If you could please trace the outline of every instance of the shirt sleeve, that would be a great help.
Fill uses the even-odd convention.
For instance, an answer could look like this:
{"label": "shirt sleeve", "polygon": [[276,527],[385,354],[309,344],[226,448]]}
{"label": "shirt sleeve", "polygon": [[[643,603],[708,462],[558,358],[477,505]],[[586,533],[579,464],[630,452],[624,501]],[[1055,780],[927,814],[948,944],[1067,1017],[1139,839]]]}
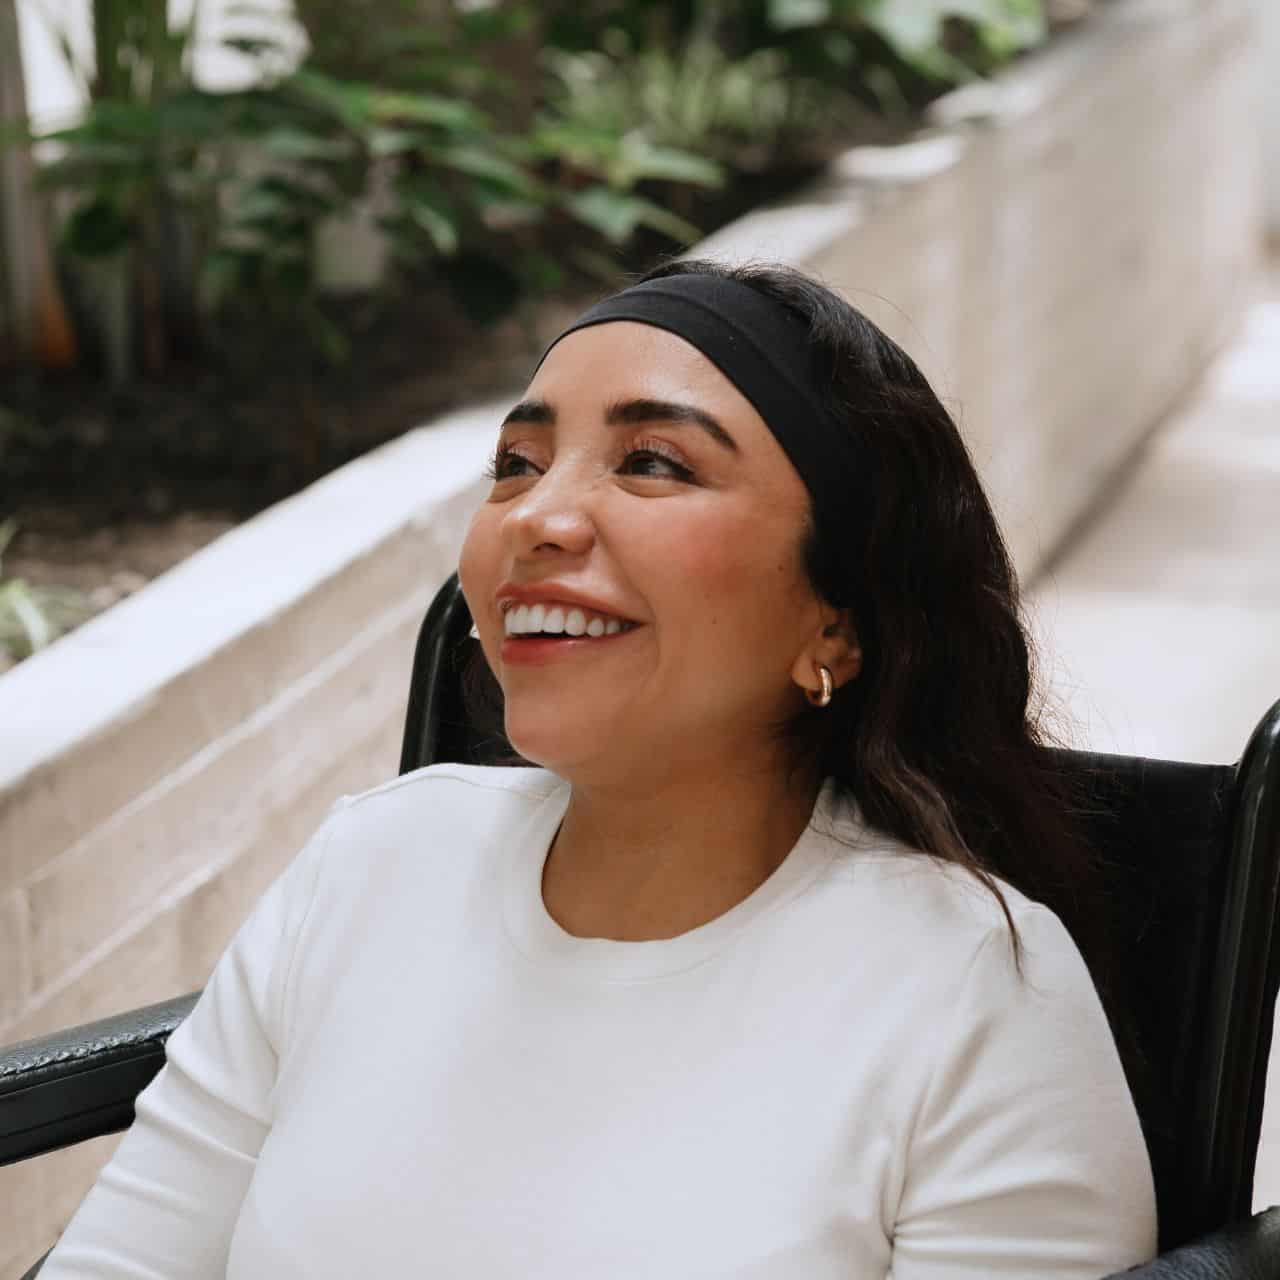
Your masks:
{"label": "shirt sleeve", "polygon": [[1024,948],[1022,976],[1015,970],[1008,931],[994,928],[977,949],[946,1027],[936,1027],[936,1062],[914,1126],[895,1230],[890,1280],[1093,1280],[1154,1258],[1157,1248],[1155,1194],[1149,1157],[1119,1056],[1088,969],[1064,926],[1053,913],[1037,905],[1023,912],[1017,924]]}
{"label": "shirt sleeve", "polygon": [[136,1118],[40,1271],[43,1280],[224,1280],[231,1239],[259,1152],[270,1126],[284,1016],[285,989],[295,944],[312,897],[320,858],[341,804],[257,904],[220,959],[198,1002],[166,1044],[166,1064],[136,1101]]}

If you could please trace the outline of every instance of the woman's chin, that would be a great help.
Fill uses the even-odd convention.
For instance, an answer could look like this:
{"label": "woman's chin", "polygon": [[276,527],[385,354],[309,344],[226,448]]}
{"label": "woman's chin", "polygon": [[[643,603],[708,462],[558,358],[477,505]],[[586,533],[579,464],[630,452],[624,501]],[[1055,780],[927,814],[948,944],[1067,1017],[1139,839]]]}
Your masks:
{"label": "woman's chin", "polygon": [[528,726],[507,718],[506,735],[513,748],[525,759],[534,764],[564,776],[585,761],[598,760],[607,747],[607,737],[584,727],[581,732],[573,733],[571,725],[564,722],[552,725]]}
{"label": "woman's chin", "polygon": [[558,773],[569,764],[595,753],[600,745],[595,733],[573,733],[569,723],[546,723],[550,717],[540,717],[540,723],[530,724],[507,714],[507,741],[529,762]]}

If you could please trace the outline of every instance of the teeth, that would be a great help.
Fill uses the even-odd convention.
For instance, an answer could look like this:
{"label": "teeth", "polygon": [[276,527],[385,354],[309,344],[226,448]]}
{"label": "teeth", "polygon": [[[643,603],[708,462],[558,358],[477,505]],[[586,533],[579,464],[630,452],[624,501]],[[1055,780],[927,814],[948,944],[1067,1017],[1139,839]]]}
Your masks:
{"label": "teeth", "polygon": [[538,603],[531,606],[522,604],[514,606],[507,611],[504,618],[504,630],[507,635],[533,635],[538,634],[600,637],[604,635],[614,635],[633,626],[619,619],[589,614],[580,607],[566,608],[562,606]]}

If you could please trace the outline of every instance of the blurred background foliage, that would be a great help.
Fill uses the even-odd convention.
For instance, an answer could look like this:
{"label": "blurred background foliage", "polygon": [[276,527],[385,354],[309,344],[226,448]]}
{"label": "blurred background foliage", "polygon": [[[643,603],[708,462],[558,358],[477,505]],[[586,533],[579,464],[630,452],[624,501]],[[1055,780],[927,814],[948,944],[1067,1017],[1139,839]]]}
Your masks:
{"label": "blurred background foliage", "polygon": [[[278,16],[245,3],[230,11],[244,31],[225,40],[254,67],[248,88],[214,93],[195,84],[192,53],[202,36],[199,4],[184,23],[170,20],[165,0],[92,0],[92,58],[80,61],[66,32],[56,33],[88,106],[74,126],[38,133],[21,121],[6,121],[5,145],[33,149],[56,271],[76,335],[70,370],[52,371],[20,358],[6,410],[29,429],[0,434],[0,465],[9,441],[57,437],[39,428],[94,391],[107,435],[146,435],[150,388],[168,388],[165,433],[214,439],[214,452],[247,447],[228,401],[254,394],[275,399],[256,421],[281,421],[279,445],[317,467],[340,461],[323,404],[336,384],[396,377],[388,349],[404,347],[400,370],[432,361],[425,311],[484,326],[545,295],[608,284],[657,253],[682,247],[751,204],[795,185],[848,144],[901,137],[931,98],[1043,41],[1048,23],[1040,0],[293,0],[306,48],[299,61]],[[174,412],[173,390],[204,397],[219,422]],[[427,406],[402,403],[401,431]]]}
{"label": "blurred background foliage", "polygon": [[45,647],[60,635],[82,622],[92,611],[83,594],[71,588],[31,584],[22,578],[5,575],[4,554],[18,531],[17,521],[11,518],[0,523],[0,673],[7,666]]}

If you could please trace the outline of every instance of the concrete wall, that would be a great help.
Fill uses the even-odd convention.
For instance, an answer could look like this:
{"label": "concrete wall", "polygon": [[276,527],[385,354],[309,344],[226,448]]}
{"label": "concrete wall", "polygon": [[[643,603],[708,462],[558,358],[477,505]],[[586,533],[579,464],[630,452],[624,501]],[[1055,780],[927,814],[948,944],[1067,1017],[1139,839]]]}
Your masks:
{"label": "concrete wall", "polygon": [[[431,594],[453,566],[466,519],[483,491],[479,475],[501,412],[497,403],[458,413],[374,452],[221,539],[122,604],[0,679],[0,1021],[4,1043],[196,988],[254,900],[312,830],[333,798],[394,774],[414,628]],[[757,212],[712,237],[695,252],[793,260],[843,288],[913,352],[958,412],[1024,577],[1035,573],[1230,331],[1255,262],[1259,219],[1257,151],[1223,142],[1255,133],[1251,0],[1166,4],[1113,0],[1095,21],[983,91],[955,95],[940,106],[938,135],[907,147],[850,151],[821,184],[782,207]],[[112,1140],[0,1171],[0,1275],[14,1275],[51,1240],[112,1145]]]}
{"label": "concrete wall", "polygon": [[1255,0],[1257,14],[1259,54],[1261,64],[1259,117],[1262,131],[1263,158],[1267,229],[1273,244],[1280,248],[1280,6],[1273,0]]}

